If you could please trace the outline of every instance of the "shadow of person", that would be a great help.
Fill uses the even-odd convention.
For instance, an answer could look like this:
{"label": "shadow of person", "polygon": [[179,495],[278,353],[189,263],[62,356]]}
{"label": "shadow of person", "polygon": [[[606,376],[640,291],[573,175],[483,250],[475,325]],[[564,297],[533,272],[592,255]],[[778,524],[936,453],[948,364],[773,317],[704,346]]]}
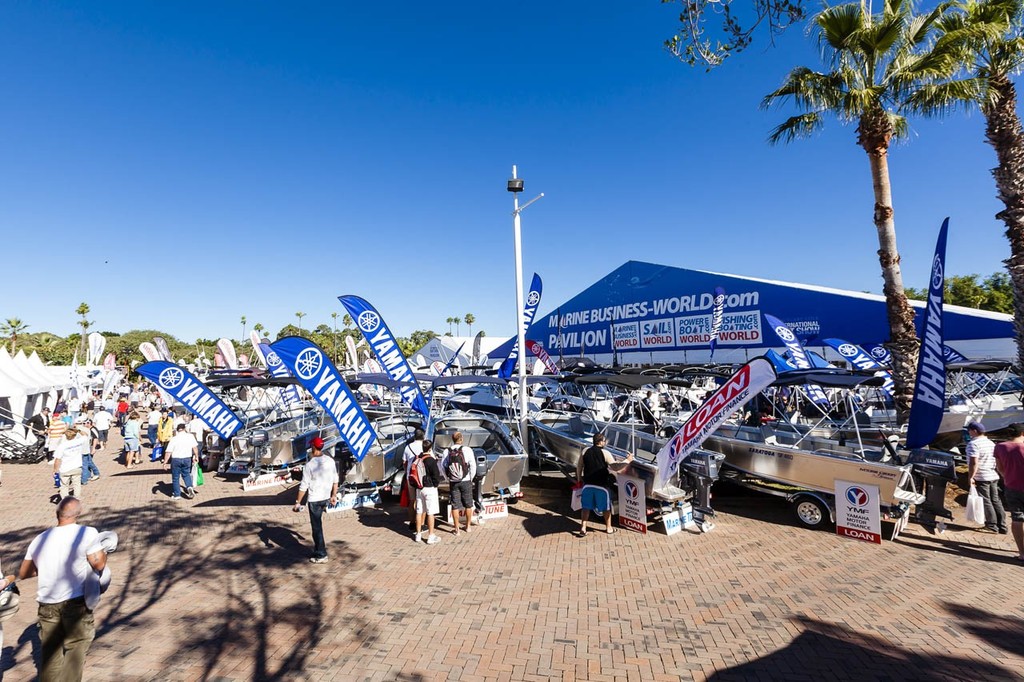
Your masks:
{"label": "shadow of person", "polygon": [[161,481],[154,484],[152,488],[152,495],[162,494],[168,497],[173,497],[173,486],[171,482],[165,482]]}
{"label": "shadow of person", "polygon": [[[4,679],[4,675],[6,671],[13,669],[20,653],[26,644],[30,646],[31,652],[31,665],[38,671],[41,649],[38,624],[34,623],[25,628],[14,646],[5,647],[0,653],[0,682]],[[27,661],[22,663],[24,668],[28,665]]]}
{"label": "shadow of person", "polygon": [[294,552],[302,550],[304,546],[303,544],[304,536],[295,530],[276,525],[272,525],[264,522],[259,523],[258,539],[268,548],[276,547]]}

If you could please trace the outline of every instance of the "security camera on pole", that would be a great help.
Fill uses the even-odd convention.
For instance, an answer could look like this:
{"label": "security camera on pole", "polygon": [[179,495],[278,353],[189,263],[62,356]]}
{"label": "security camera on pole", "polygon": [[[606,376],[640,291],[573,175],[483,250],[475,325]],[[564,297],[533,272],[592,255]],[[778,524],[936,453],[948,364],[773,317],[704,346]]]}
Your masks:
{"label": "security camera on pole", "polygon": [[517,345],[520,358],[517,363],[518,373],[520,436],[524,449],[527,453],[526,474],[529,474],[529,449],[527,425],[527,404],[526,381],[524,309],[521,242],[521,229],[520,212],[545,195],[542,193],[520,207],[518,195],[524,188],[524,180],[517,178],[517,167],[512,165],[512,178],[508,180],[507,190],[513,194],[514,202],[513,218],[514,234],[515,268]]}

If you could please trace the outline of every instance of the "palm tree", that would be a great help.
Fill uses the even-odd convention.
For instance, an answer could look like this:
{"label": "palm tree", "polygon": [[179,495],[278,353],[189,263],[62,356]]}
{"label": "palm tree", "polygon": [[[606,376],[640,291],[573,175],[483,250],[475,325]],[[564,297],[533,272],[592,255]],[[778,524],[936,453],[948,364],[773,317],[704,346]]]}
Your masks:
{"label": "palm tree", "polygon": [[1010,257],[1005,262],[1012,283],[1015,327],[1019,367],[1024,367],[1024,130],[1016,110],[1017,97],[1013,77],[1019,73],[1024,62],[1024,7],[1019,0],[963,0],[939,22],[940,44],[956,51],[964,68],[955,78],[925,85],[912,95],[908,104],[914,110],[927,115],[941,115],[960,107],[978,107],[985,118],[985,139],[995,150],[998,165],[993,171],[998,196],[1005,208],[995,216],[1004,223],[1010,246]]}
{"label": "palm tree", "polygon": [[448,335],[451,336],[451,328],[453,323],[454,325],[455,318],[453,317],[450,317],[446,318],[446,323],[449,324],[449,331]]}
{"label": "palm tree", "polygon": [[242,334],[241,338],[244,344],[246,338],[246,327],[247,319],[245,315],[241,316]]}
{"label": "palm tree", "polygon": [[459,334],[459,327],[462,322],[462,318],[460,317],[454,317],[453,320],[456,326],[456,336],[460,335]]}
{"label": "palm tree", "polygon": [[353,320],[351,316],[347,313],[342,316],[342,322],[345,329],[347,329],[352,326]]}
{"label": "palm tree", "polygon": [[17,340],[18,336],[27,330],[29,325],[24,324],[19,318],[7,318],[3,324],[0,324],[0,333],[9,337],[11,342],[10,352],[13,356],[16,350]]}
{"label": "palm tree", "polygon": [[303,312],[296,312],[295,314],[298,319],[299,323],[298,325],[300,333],[302,332],[302,318],[307,314]]}
{"label": "palm tree", "polygon": [[464,314],[464,322],[468,325],[469,329],[469,336],[472,336],[472,326],[476,320],[475,316],[471,313]]}
{"label": "palm tree", "polygon": [[262,340],[263,336],[262,332],[263,332],[265,328],[261,323],[257,322],[254,326],[253,328],[257,333],[257,334]]}
{"label": "palm tree", "polygon": [[84,360],[88,346],[87,335],[88,329],[93,323],[86,318],[90,311],[90,307],[86,302],[82,302],[76,309],[76,314],[80,315],[82,319],[77,323],[82,329],[79,347]]}
{"label": "palm tree", "polygon": [[902,417],[908,412],[912,396],[919,344],[914,327],[914,313],[905,296],[896,239],[895,224],[887,157],[891,141],[907,134],[907,121],[895,111],[920,85],[950,73],[952,59],[940,50],[925,50],[935,24],[942,14],[941,6],[923,16],[915,16],[906,0],[884,0],[882,13],[874,16],[859,2],[825,8],[812,19],[812,26],[832,70],[820,73],[803,66],[790,71],[781,87],[764,98],[762,107],[789,100],[803,111],[775,128],[768,139],[772,144],[806,137],[821,128],[827,114],[846,122],[857,122],[857,143],[868,156],[874,193],[873,221],[877,232],[879,257],[890,332],[888,346],[892,353],[896,405]]}
{"label": "palm tree", "polygon": [[333,322],[333,334],[332,334],[334,353],[334,360],[337,364],[338,359],[337,344],[337,320],[339,316],[336,311],[331,313],[331,315]]}

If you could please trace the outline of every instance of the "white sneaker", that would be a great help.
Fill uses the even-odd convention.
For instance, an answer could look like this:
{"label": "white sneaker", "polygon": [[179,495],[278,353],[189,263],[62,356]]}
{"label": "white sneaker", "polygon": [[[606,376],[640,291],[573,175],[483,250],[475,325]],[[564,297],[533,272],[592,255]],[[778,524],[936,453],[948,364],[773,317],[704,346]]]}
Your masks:
{"label": "white sneaker", "polygon": [[432,544],[436,544],[440,542],[440,538],[435,535],[432,534],[427,538],[426,543],[432,545]]}
{"label": "white sneaker", "polygon": [[416,532],[414,536],[414,541],[418,543],[421,541],[421,534],[420,532]]}
{"label": "white sneaker", "polygon": [[472,524],[475,525],[484,525],[486,520],[477,516],[474,516],[472,520]]}

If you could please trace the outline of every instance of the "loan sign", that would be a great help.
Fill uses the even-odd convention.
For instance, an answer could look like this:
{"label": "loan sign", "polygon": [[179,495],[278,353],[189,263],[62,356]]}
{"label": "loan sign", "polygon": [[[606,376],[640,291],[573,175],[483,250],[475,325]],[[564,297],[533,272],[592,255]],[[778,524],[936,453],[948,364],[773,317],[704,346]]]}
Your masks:
{"label": "loan sign", "polygon": [[836,507],[836,532],[840,536],[877,544],[881,544],[880,509],[878,486],[849,482],[850,481],[834,480]]}

